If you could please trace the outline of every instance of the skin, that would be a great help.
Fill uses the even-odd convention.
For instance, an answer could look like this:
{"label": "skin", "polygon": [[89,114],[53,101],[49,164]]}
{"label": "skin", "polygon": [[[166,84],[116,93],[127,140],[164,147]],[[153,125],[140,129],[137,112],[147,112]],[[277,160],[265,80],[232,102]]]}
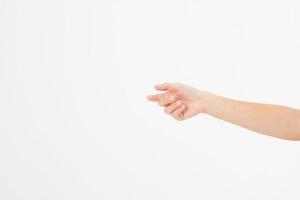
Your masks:
{"label": "skin", "polygon": [[185,120],[195,116],[201,113],[209,115],[222,120],[259,133],[270,136],[287,140],[300,141],[300,110],[278,105],[255,103],[231,99],[216,95],[209,92],[200,90],[181,83],[164,83],[162,84],[155,85],[155,89],[161,91],[161,93],[147,96],[148,100],[157,103],[164,108],[164,112],[179,121]]}

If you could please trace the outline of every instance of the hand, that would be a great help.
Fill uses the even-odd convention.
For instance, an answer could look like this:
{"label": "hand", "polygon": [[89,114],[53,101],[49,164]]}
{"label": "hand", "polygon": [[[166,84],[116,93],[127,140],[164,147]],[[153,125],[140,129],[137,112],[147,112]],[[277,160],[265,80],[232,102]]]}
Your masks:
{"label": "hand", "polygon": [[148,95],[147,97],[149,101],[157,102],[161,106],[165,107],[165,113],[173,116],[177,120],[181,121],[192,117],[200,113],[204,112],[204,105],[201,99],[201,91],[186,85],[179,83],[164,83],[162,84],[155,85],[155,89],[160,91],[164,91],[163,93],[152,95]]}

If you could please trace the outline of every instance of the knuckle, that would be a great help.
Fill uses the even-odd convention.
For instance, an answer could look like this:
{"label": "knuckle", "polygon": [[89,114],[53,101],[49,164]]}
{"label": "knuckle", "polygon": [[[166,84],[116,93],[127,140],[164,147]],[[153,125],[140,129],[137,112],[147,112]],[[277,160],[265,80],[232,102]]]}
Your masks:
{"label": "knuckle", "polygon": [[176,101],[176,99],[175,95],[170,95],[169,100],[172,102]]}
{"label": "knuckle", "polygon": [[172,114],[172,117],[177,120],[178,120],[178,116],[174,114]]}
{"label": "knuckle", "polygon": [[178,122],[179,121],[182,121],[183,119],[179,117],[177,117]]}
{"label": "knuckle", "polygon": [[166,93],[163,95],[163,99],[168,99],[170,95],[171,94]]}
{"label": "knuckle", "polygon": [[183,119],[182,114],[180,113],[176,113],[173,117],[178,121],[182,121]]}
{"label": "knuckle", "polygon": [[181,115],[178,117],[178,121],[183,121],[184,120],[182,116]]}

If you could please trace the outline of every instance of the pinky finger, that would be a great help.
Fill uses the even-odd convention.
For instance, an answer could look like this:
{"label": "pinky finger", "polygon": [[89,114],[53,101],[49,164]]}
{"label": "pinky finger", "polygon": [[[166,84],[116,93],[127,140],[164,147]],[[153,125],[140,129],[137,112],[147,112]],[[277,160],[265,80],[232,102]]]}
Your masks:
{"label": "pinky finger", "polygon": [[184,104],[181,106],[172,113],[172,115],[176,120],[180,121],[184,120],[184,116],[183,111],[184,111],[186,107]]}

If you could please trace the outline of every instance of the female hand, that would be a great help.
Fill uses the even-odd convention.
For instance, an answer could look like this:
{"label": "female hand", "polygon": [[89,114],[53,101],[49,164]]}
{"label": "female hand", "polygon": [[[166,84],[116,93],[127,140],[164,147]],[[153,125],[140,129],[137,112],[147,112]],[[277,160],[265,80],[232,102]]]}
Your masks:
{"label": "female hand", "polygon": [[165,91],[159,94],[149,95],[147,97],[149,101],[157,102],[161,106],[165,107],[164,112],[168,114],[172,115],[175,119],[181,121],[192,117],[200,113],[204,112],[204,105],[201,99],[201,92],[195,88],[179,83],[165,83],[161,84],[155,85],[155,89],[161,91]]}

